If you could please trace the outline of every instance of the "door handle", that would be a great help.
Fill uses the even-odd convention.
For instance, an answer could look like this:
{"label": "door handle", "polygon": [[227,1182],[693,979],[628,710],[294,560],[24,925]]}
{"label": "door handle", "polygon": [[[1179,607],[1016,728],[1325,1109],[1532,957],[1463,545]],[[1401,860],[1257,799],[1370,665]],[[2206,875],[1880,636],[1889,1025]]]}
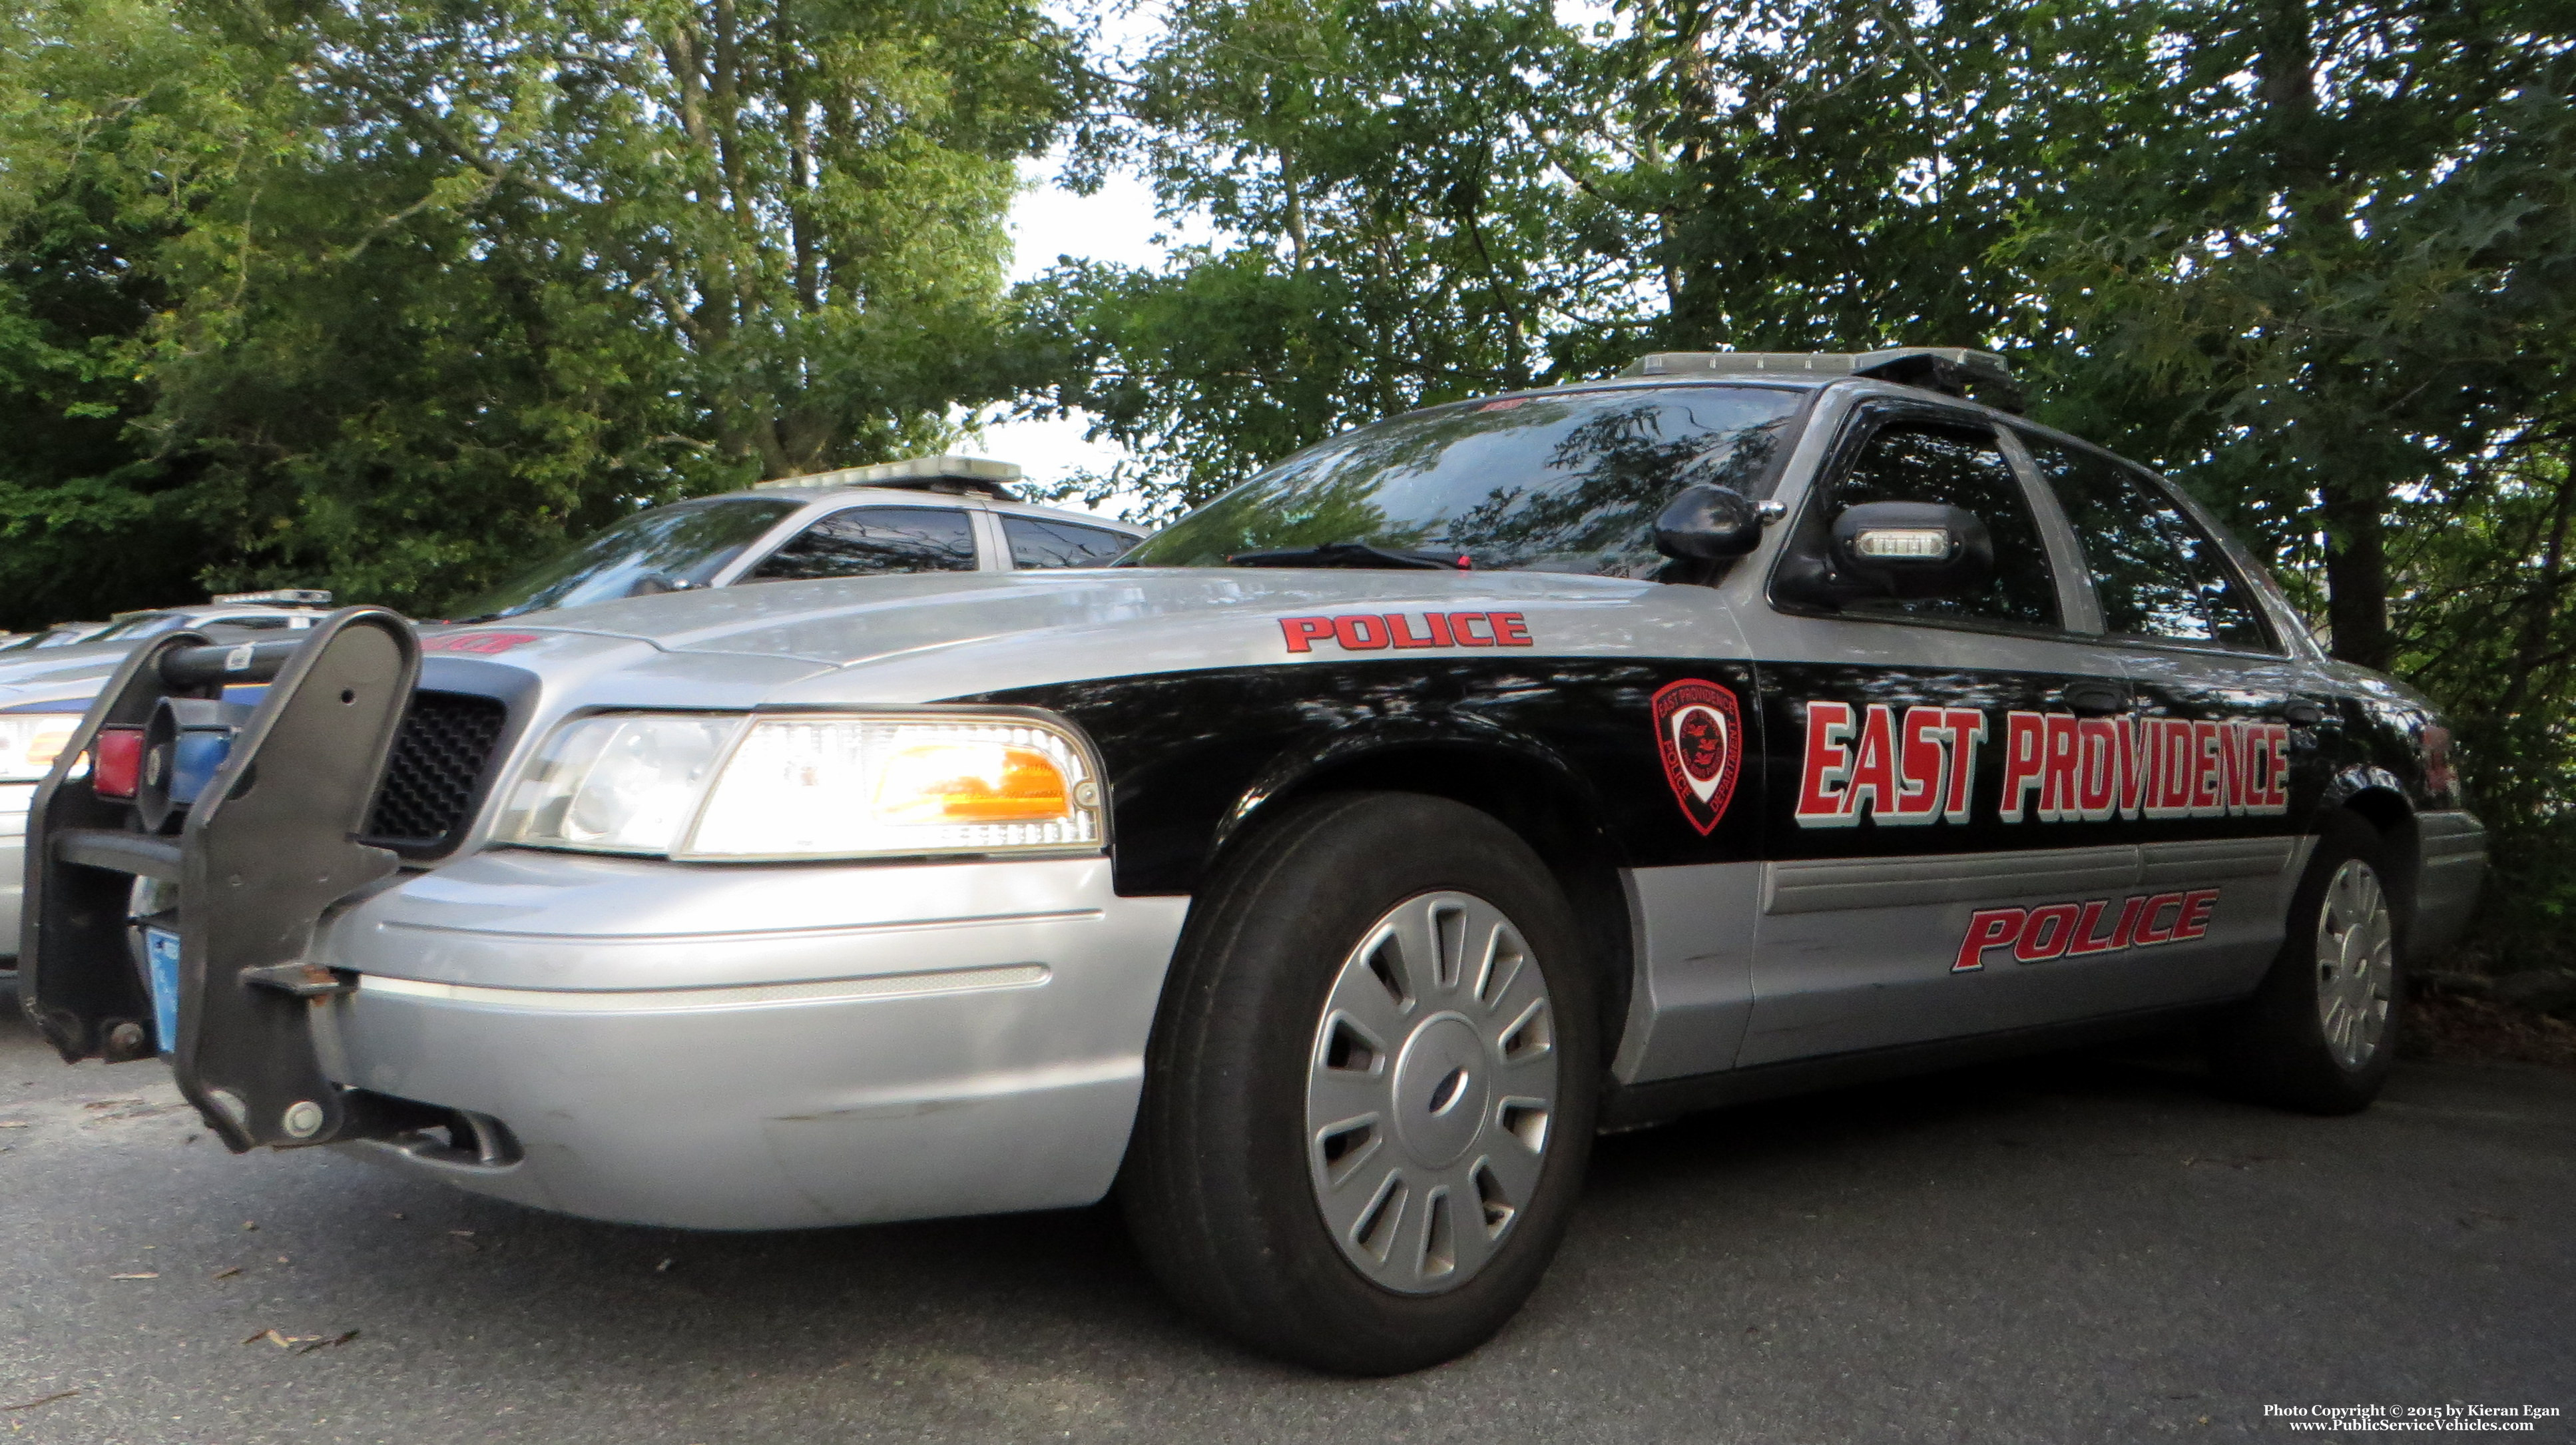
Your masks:
{"label": "door handle", "polygon": [[2080,680],[2067,684],[2059,690],[2058,698],[2072,711],[2081,716],[2107,716],[2127,710],[2129,700],[2127,690],[2119,685],[2096,680]]}
{"label": "door handle", "polygon": [[2304,727],[2317,725],[2325,719],[2325,710],[2318,704],[2304,700],[2293,700],[2283,705],[2280,711],[2283,717],[2293,725]]}

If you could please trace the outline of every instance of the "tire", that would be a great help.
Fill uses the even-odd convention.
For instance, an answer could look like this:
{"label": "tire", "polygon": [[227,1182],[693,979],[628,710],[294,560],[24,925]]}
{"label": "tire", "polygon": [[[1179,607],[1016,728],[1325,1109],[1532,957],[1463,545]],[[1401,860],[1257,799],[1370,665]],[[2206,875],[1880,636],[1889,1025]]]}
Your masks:
{"label": "tire", "polygon": [[2294,894],[2283,947],[2256,993],[2223,1016],[2213,1039],[2212,1064],[2223,1082],[2242,1097],[2323,1116],[2357,1112],[2372,1103],[2393,1069],[2405,995],[2404,962],[2398,946],[2406,922],[2403,900],[2388,891],[2387,847],[2378,831],[2357,815],[2339,811],[2328,822]]}
{"label": "tire", "polygon": [[1369,1377],[1417,1370],[1458,1356],[1495,1334],[1532,1293],[1559,1244],[1578,1194],[1594,1128],[1600,1073],[1594,985],[1571,907],[1540,859],[1499,821],[1456,802],[1404,793],[1346,793],[1305,802],[1249,840],[1201,896],[1168,981],[1147,1054],[1145,1091],[1119,1194],[1139,1249],[1162,1284],[1186,1309],[1259,1351],[1328,1371]]}

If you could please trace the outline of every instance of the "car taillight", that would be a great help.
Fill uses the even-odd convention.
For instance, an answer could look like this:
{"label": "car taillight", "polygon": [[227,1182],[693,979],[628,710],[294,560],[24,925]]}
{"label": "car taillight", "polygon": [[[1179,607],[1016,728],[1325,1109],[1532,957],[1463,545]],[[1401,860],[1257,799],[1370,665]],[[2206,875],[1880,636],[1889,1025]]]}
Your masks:
{"label": "car taillight", "polygon": [[92,788],[95,795],[106,798],[131,799],[136,795],[144,747],[144,730],[136,726],[111,725],[101,729],[93,744]]}

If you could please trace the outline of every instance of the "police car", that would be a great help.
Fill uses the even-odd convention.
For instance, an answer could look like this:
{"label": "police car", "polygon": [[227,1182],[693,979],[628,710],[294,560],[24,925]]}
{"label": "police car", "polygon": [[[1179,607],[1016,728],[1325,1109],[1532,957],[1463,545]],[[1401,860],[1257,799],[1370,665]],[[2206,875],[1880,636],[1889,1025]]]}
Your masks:
{"label": "police car", "polygon": [[297,645],[155,641],[85,720],[35,805],[25,1005],[66,1059],[163,1057],[232,1148],[348,1142],[419,1176],[574,1215],[693,1228],[788,1228],[1090,1204],[1115,1191],[1151,1268],[1189,1309],[1262,1350],[1340,1372],[1399,1372],[1471,1349],[1529,1295],[1566,1227],[1593,1135],[1709,1106],[2198,1019],[2221,1073],[2246,1093],[2320,1113],[2364,1107],[2390,1071],[2406,962],[2460,930],[2484,866],[2439,718],[2405,687],[2322,655],[2276,587],[2195,503],[2141,468],[2018,415],[1997,357],[1912,349],[1850,356],[1658,355],[1619,379],[1437,406],[1355,431],[1287,459],[1102,570],[963,573],[687,591],[560,611],[421,649],[398,617],[349,608]]}
{"label": "police car", "polygon": [[981,458],[942,454],[761,482],[745,490],[660,506],[638,513],[459,610],[461,621],[486,621],[634,596],[735,585],[918,573],[1095,567],[1111,562],[1147,534],[1123,522],[1021,502],[1008,489],[1024,475],[1017,465]]}

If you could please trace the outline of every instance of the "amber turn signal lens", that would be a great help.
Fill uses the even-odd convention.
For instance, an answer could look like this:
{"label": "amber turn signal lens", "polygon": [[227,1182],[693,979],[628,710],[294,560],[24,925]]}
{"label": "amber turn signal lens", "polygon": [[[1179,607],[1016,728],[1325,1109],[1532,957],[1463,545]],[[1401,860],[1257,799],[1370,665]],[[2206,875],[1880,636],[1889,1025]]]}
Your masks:
{"label": "amber turn signal lens", "polygon": [[960,740],[907,747],[888,758],[876,796],[876,814],[883,821],[906,823],[989,823],[1048,822],[1066,817],[1071,810],[1066,779],[1054,761],[1036,749],[986,742]]}

